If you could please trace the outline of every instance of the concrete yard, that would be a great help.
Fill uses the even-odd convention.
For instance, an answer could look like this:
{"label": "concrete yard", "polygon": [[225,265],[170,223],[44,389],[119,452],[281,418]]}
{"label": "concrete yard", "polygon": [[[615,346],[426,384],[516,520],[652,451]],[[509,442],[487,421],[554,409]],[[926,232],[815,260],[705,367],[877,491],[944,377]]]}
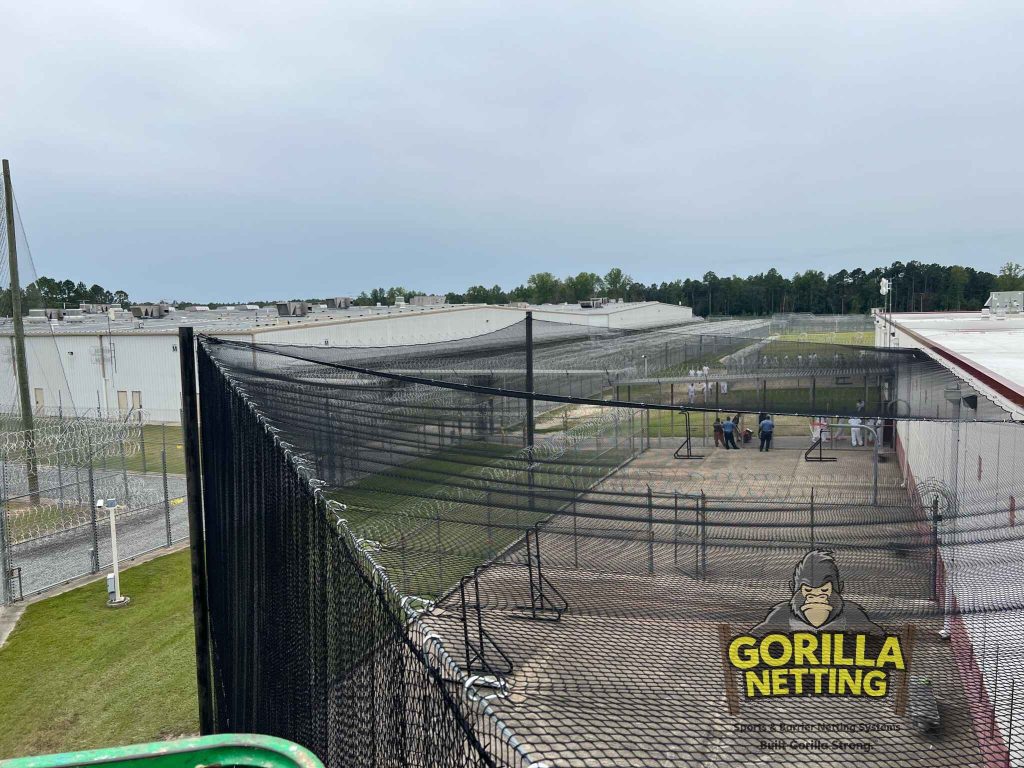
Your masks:
{"label": "concrete yard", "polygon": [[[502,663],[498,648],[512,661],[507,693],[489,702],[534,759],[550,766],[734,765],[739,766],[985,766],[991,740],[980,746],[971,712],[978,707],[961,681],[965,660],[937,636],[943,619],[934,599],[930,527],[908,497],[895,459],[879,464],[879,506],[870,505],[873,491],[871,449],[837,451],[837,463],[805,462],[806,439],[793,437],[773,451],[704,449],[701,460],[674,460],[672,449],[653,447],[593,489],[571,509],[544,522],[531,545],[531,561],[521,546],[479,575],[480,626],[487,632],[483,655],[495,671]],[[909,648],[910,673],[892,672],[886,697],[792,696],[747,700],[740,689],[738,714],[729,714],[721,635],[740,636],[762,620],[772,605],[789,600],[794,566],[808,549],[834,550],[844,584],[843,598],[862,605],[870,617]],[[457,590],[424,617],[460,663],[465,664],[464,614],[472,652],[480,650],[472,596],[465,612]],[[896,714],[903,679],[928,679],[940,705],[941,727],[925,736],[915,729],[908,712]],[[537,578],[537,539],[543,578]],[[553,607],[568,606],[557,620]],[[531,579],[537,616],[531,612]]]}

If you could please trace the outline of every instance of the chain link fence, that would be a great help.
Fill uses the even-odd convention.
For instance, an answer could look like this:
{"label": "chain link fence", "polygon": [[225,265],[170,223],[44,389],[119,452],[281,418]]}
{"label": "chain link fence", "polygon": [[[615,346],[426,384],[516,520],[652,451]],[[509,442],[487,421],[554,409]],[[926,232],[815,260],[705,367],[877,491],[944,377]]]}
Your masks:
{"label": "chain link fence", "polygon": [[[150,423],[147,412],[133,411],[115,419],[42,417],[31,434],[17,429],[0,432],[0,573],[4,574],[0,599],[5,606],[87,574],[95,574],[112,564],[110,510],[96,507],[97,499],[113,500],[120,560],[129,560],[156,549],[170,547],[188,537],[183,451],[180,425]],[[16,416],[3,418],[7,427],[17,424]]]}

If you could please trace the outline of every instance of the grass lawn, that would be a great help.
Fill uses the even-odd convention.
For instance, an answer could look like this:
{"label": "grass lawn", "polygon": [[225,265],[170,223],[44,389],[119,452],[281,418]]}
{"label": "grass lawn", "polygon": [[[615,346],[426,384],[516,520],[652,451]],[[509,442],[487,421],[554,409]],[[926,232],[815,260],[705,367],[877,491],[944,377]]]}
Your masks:
{"label": "grass lawn", "polygon": [[564,505],[572,497],[564,492],[574,486],[582,491],[628,456],[628,440],[623,437],[621,449],[611,450],[611,439],[606,436],[600,451],[590,447],[573,452],[573,463],[540,463],[534,472],[535,506],[530,510],[526,498],[527,473],[522,462],[512,457],[519,448],[483,443],[447,448],[429,457],[417,458],[343,488],[332,490],[328,495],[347,505],[345,517],[359,536],[382,543],[383,549],[375,555],[404,593],[436,597],[457,583],[460,578],[522,537],[524,529],[540,521]]}
{"label": "grass lawn", "polygon": [[874,331],[843,331],[838,332],[793,333],[780,335],[778,340],[787,341],[797,341],[864,346],[874,346]]}
{"label": "grass lawn", "polygon": [[0,758],[134,743],[198,732],[189,557],[187,551],[161,557],[122,572],[122,591],[133,599],[129,607],[115,610],[105,607],[105,584],[99,581],[29,606],[0,653]]}

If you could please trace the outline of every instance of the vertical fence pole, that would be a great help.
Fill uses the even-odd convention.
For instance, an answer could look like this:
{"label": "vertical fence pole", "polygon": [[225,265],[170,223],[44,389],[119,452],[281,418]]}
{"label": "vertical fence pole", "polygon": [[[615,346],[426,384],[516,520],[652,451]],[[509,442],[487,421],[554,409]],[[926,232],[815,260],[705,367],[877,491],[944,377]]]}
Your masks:
{"label": "vertical fence pole", "polygon": [[[58,492],[58,509],[63,511],[64,507],[64,491],[63,476],[62,457],[63,451],[61,445],[57,445],[55,452],[56,466],[57,470]],[[62,407],[59,417],[62,422]]]}
{"label": "vertical fence pole", "polygon": [[130,500],[129,487],[126,463],[126,458],[124,440],[122,439],[118,441],[122,473],[125,504],[126,509],[130,509],[131,502]]}
{"label": "vertical fence pole", "polygon": [[138,413],[138,421],[140,432],[139,440],[140,442],[141,461],[142,473],[144,474],[148,472],[145,440],[145,426],[143,422],[143,415],[141,409]]}
{"label": "vertical fence pole", "polygon": [[695,504],[695,524],[694,547],[694,572],[695,578],[701,578],[700,567],[700,543],[702,527],[701,499],[698,497]]}
{"label": "vertical fence pole", "polygon": [[179,349],[182,392],[183,432],[190,539],[193,612],[196,652],[200,734],[207,735],[215,732],[208,622],[209,612],[201,473],[200,442],[195,349],[193,327],[179,327]]}
{"label": "vertical fence pole", "polygon": [[932,548],[932,600],[938,600],[938,557],[939,535],[939,498],[937,494],[932,503],[932,531],[933,535]]}
{"label": "vertical fence pole", "polygon": [[89,496],[88,505],[90,512],[90,523],[92,539],[92,573],[98,573],[100,568],[98,537],[98,527],[95,504],[96,500],[95,489],[94,456],[92,437],[90,432],[88,451],[88,480]]}
{"label": "vertical fence pole", "polygon": [[487,544],[489,556],[493,556],[494,542],[493,537],[491,499],[491,491],[487,490],[485,497],[486,531],[487,535]]}
{"label": "vertical fence pole", "polygon": [[678,491],[673,491],[673,498],[674,502],[673,507],[673,562],[674,566],[678,567]]}
{"label": "vertical fence pole", "polygon": [[[675,412],[674,407],[670,412],[670,437],[675,437],[674,424],[674,416]],[[670,405],[674,405],[674,382],[670,384]]]}
{"label": "vertical fence pole", "polygon": [[436,538],[437,568],[437,577],[438,577],[436,594],[439,599],[443,591],[443,566],[442,543],[443,542],[440,509],[438,505],[435,509]]}
{"label": "vertical fence pole", "polygon": [[706,498],[704,492],[701,491],[700,499],[701,521],[701,541],[700,543],[701,557],[700,569],[701,573],[701,580],[706,579],[706,557],[707,535],[707,517]]}
{"label": "vertical fence pole", "polygon": [[[1000,645],[997,644],[995,658],[994,684],[992,697],[991,718],[989,736],[992,736],[994,733],[996,717],[996,711],[998,704],[999,674]],[[980,699],[980,691],[979,693],[979,701]]]}
{"label": "vertical fence pole", "polygon": [[[628,411],[629,421],[629,439],[630,455],[635,455],[635,410],[631,407]],[[632,402],[631,391],[631,385],[627,385],[627,393],[626,397],[629,402]]]}
{"label": "vertical fence pole", "polygon": [[[528,507],[532,513],[535,507],[534,484],[534,455],[535,423],[534,400],[529,396],[526,403],[526,433],[527,453]],[[533,313],[527,310],[525,324],[526,340],[526,392],[532,394],[534,389]]]}
{"label": "vertical fence pole", "polygon": [[654,538],[653,515],[653,493],[651,488],[648,484],[647,491],[648,534],[648,573],[654,575]]}
{"label": "vertical fence pole", "polygon": [[9,540],[6,493],[6,482],[3,492],[0,496],[0,605],[9,605],[13,600],[11,585],[11,554]]}
{"label": "vertical fence pole", "polygon": [[169,548],[172,543],[172,537],[168,483],[166,449],[166,425],[163,426],[162,433],[162,444],[161,455],[162,475],[164,506],[166,537],[166,543]]}
{"label": "vertical fence pole", "polygon": [[1010,689],[1010,698],[1008,723],[1007,744],[1007,768],[1010,768],[1012,761],[1012,750],[1013,728],[1014,718],[1015,688],[1015,678],[1011,678]]}
{"label": "vertical fence pole", "polygon": [[410,594],[409,581],[409,575],[407,562],[406,545],[406,538],[404,529],[401,530],[399,546],[400,550],[400,559],[403,584],[403,593],[407,595]]}

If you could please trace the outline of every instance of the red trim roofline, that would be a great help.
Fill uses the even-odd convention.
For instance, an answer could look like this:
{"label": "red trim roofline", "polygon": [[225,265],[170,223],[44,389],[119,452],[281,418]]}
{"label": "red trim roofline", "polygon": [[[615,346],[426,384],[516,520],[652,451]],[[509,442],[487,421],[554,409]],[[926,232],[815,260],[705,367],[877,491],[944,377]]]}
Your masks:
{"label": "red trim roofline", "polygon": [[929,350],[959,367],[1014,404],[1024,408],[1024,390],[1020,386],[979,364],[969,361],[955,352],[901,325],[894,319],[888,322]]}

